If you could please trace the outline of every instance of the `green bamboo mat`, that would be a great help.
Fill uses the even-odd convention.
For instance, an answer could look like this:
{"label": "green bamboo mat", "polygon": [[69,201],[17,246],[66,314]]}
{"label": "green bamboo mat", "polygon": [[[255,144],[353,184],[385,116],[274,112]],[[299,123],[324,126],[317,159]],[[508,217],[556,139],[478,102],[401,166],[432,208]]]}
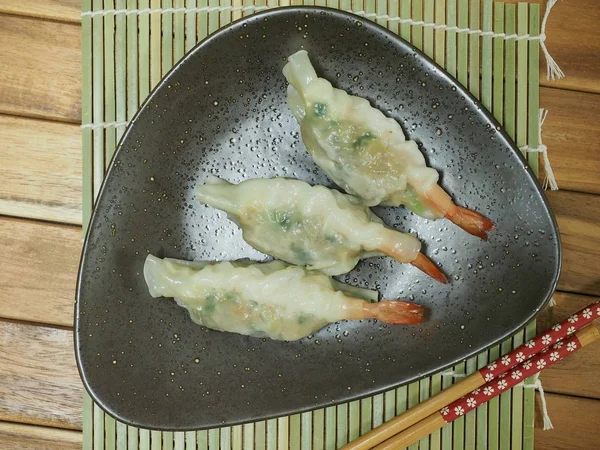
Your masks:
{"label": "green bamboo mat", "polygon": [[[485,0],[307,0],[150,0],[83,0],[82,26],[83,67],[82,134],[83,144],[84,228],[88,224],[95,197],[113,153],[126,125],[150,91],[176,62],[199,41],[231,21],[268,7],[303,4],[327,6],[354,11],[388,28],[411,42],[444,67],[475,95],[497,118],[520,147],[536,149],[538,144],[540,5],[527,3],[507,4]],[[86,393],[83,406],[83,449],[151,449],[312,450],[337,448],[413,406],[520,344],[536,333],[534,322],[505,342],[446,371],[374,397],[300,414],[243,425],[195,432],[162,432],[140,429],[122,424],[103,412]],[[534,390],[526,387],[516,387],[412,446],[410,450],[533,449]],[[538,173],[538,153],[533,152],[526,155],[532,169]]]}

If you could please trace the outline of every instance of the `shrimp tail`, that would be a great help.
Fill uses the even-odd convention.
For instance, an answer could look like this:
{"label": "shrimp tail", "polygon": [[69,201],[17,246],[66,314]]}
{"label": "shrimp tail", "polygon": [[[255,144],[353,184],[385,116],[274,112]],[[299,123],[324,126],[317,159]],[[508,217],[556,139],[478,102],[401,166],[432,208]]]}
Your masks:
{"label": "shrimp tail", "polygon": [[432,261],[423,254],[419,252],[414,260],[409,263],[411,264],[437,281],[444,284],[449,283],[446,277]]}
{"label": "shrimp tail", "polygon": [[404,253],[400,254],[395,247],[386,247],[379,250],[388,256],[393,258],[400,263],[404,263],[408,262],[423,272],[441,283],[446,284],[447,280],[446,276],[440,271],[434,263],[423,254],[417,251],[417,256],[411,261],[406,261]]}
{"label": "shrimp tail", "polygon": [[495,224],[489,219],[479,213],[460,206],[456,206],[452,208],[446,213],[446,217],[455,224],[469,233],[478,237],[484,240],[488,240],[488,236],[487,232],[495,229]]}
{"label": "shrimp tail", "polygon": [[396,300],[384,300],[377,303],[372,303],[364,302],[362,311],[365,318],[374,318],[390,324],[415,324],[420,323],[423,319],[425,310],[422,306],[412,303]]}
{"label": "shrimp tail", "polygon": [[399,233],[394,231],[386,244],[378,248],[377,250],[401,263],[410,263],[429,276],[442,283],[446,284],[447,280],[443,273],[438,269],[436,265],[423,254],[418,251],[420,244],[416,238],[412,236]]}
{"label": "shrimp tail", "polygon": [[429,190],[423,195],[427,204],[436,209],[452,222],[469,233],[485,240],[489,239],[487,233],[495,228],[495,224],[489,219],[477,212],[454,204],[450,197],[439,185],[435,184],[429,188]]}

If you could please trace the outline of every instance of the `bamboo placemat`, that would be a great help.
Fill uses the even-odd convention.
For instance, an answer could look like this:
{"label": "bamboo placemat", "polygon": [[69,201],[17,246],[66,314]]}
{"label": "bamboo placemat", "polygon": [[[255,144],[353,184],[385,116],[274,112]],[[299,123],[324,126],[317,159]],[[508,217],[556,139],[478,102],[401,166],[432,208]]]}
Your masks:
{"label": "bamboo placemat", "polygon": [[[83,144],[84,228],[88,224],[95,198],[110,160],[127,124],[151,90],[177,61],[201,39],[234,20],[269,7],[290,5],[290,0],[83,0],[82,24],[83,72],[82,136]],[[538,174],[539,146],[539,51],[544,35],[540,36],[540,4],[508,4],[484,0],[306,0],[304,4],[327,6],[355,12],[387,27],[425,52],[470,90],[504,127],[520,148],[531,150],[525,154],[531,167]],[[86,393],[83,408],[83,449],[240,449],[295,449],[312,450],[337,448],[432,395],[519,345],[536,333],[533,322],[505,342],[446,371],[374,397],[300,414],[243,425],[193,432],[163,432],[140,429],[122,424],[103,412]],[[412,446],[410,450],[467,449],[533,449],[534,391],[527,383],[504,394]],[[304,3],[292,0],[292,5]]]}

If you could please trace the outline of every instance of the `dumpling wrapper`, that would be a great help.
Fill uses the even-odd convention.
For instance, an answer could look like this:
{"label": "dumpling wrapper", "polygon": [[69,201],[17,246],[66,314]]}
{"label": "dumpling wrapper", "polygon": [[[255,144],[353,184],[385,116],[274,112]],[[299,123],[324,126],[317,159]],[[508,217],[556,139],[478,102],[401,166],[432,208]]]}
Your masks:
{"label": "dumpling wrapper", "polygon": [[435,169],[429,168],[415,141],[407,140],[400,125],[377,109],[372,107],[366,99],[351,95],[340,89],[334,88],[328,80],[318,77],[305,50],[301,50],[288,58],[288,62],[282,71],[290,84],[288,88],[288,101],[290,109],[300,124],[303,142],[314,160],[338,186],[348,193],[358,196],[366,205],[398,206],[403,204],[418,214],[428,218],[443,218],[443,212],[420,201],[419,196],[438,182],[439,174]]}
{"label": "dumpling wrapper", "polygon": [[373,317],[385,319],[394,314],[393,323],[416,323],[422,319],[423,309],[417,305],[398,301],[386,301],[372,304],[377,298],[377,291],[348,286],[318,272],[313,272],[278,261],[259,263],[244,261],[211,263],[205,262],[190,262],[167,258],[163,259],[148,254],[144,267],[144,277],[152,297],[173,297],[179,305],[187,309],[192,320],[211,329],[287,341],[300,339],[316,332],[328,324],[342,320]]}
{"label": "dumpling wrapper", "polygon": [[259,251],[290,263],[321,271],[329,276],[346,273],[353,269],[360,259],[387,254],[402,262],[412,262],[418,257],[421,244],[416,237],[389,228],[356,198],[322,186],[314,186],[299,180],[283,178],[261,179],[249,179],[235,185],[212,176],[206,184],[197,186],[196,193],[198,201],[228,212],[230,219],[242,228],[244,240]]}

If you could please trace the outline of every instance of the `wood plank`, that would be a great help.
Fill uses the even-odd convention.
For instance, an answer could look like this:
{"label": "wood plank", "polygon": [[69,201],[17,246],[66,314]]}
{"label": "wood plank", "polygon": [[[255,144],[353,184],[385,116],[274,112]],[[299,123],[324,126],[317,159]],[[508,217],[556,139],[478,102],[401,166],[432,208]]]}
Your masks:
{"label": "wood plank", "polygon": [[[600,399],[600,383],[597,382],[600,371],[600,359],[599,344],[594,344],[584,348],[557,364],[543,371],[540,377],[545,391],[570,395]],[[557,304],[553,307],[547,307],[538,317],[538,331],[549,329],[553,325],[561,321],[600,298],[596,297],[577,295],[558,291],[553,297]]]}
{"label": "wood plank", "polygon": [[0,161],[2,161],[2,175],[0,179],[0,214],[67,223],[81,224],[81,197],[82,173],[80,129],[77,125],[0,115]]}
{"label": "wood plank", "polygon": [[0,420],[74,429],[81,429],[82,415],[83,387],[76,368],[73,347],[72,334],[70,330],[59,329],[0,320],[0,400]]}
{"label": "wood plank", "polygon": [[80,99],[81,95],[81,28],[77,25],[45,21],[19,16],[0,14],[0,80],[0,112],[20,116],[45,118],[79,123],[81,115]]}
{"label": "wood plank", "polygon": [[558,286],[559,290],[578,293],[600,296],[600,278],[598,274],[598,262],[600,258],[600,196],[566,191],[554,191],[546,193],[559,225],[562,240],[563,252],[562,271]]}
{"label": "wood plank", "polygon": [[543,431],[540,400],[538,393],[536,401],[535,449],[552,450],[598,449],[598,424],[600,424],[600,401],[596,400],[553,394],[546,395],[549,413],[554,426],[553,430]]}
{"label": "wood plank", "polygon": [[6,218],[0,218],[0,259],[2,266],[0,273],[0,317],[67,326],[73,326],[74,292],[81,248],[81,229],[77,227],[57,225],[39,222]]}
{"label": "wood plank", "polygon": [[564,79],[556,81],[548,81],[545,76],[546,70],[546,63],[544,58],[540,58],[540,79],[542,85],[599,93],[600,89],[599,75],[600,69],[600,60],[597,56],[600,52],[600,4],[597,0],[580,0],[576,1],[560,1],[554,7],[549,17],[546,30],[547,39],[546,44],[552,56],[566,74]]}
{"label": "wood plank", "polygon": [[544,144],[548,147],[550,161],[560,189],[572,190],[600,194],[600,142],[596,139],[590,138],[598,133],[599,128],[596,118],[600,116],[600,95],[559,89],[541,88],[540,93],[540,105],[550,111],[542,128]]}
{"label": "wood plank", "polygon": [[34,17],[38,18],[62,21],[76,23],[80,22],[81,0],[2,0],[0,3],[0,13],[4,13]]}
{"label": "wood plank", "polygon": [[82,433],[78,431],[67,430],[5,422],[0,422],[0,450],[74,450],[82,448]]}

